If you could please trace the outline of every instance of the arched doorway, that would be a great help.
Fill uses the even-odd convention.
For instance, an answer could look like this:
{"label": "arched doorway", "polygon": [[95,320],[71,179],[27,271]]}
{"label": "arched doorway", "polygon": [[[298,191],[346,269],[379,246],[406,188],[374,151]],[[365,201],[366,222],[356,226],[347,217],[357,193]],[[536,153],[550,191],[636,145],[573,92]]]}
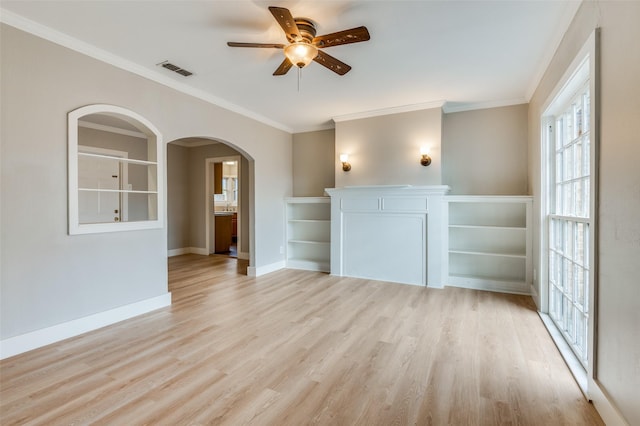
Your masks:
{"label": "arched doorway", "polygon": [[[245,152],[228,142],[209,137],[190,137],[174,140],[167,144],[167,244],[169,256],[191,253],[208,255],[216,252],[216,238],[224,238],[223,234],[229,234],[230,247],[236,250],[227,253],[249,261],[249,266],[254,264],[253,247],[253,214],[254,202],[253,159]],[[230,174],[225,177],[226,183],[224,192],[214,189],[214,167],[223,166],[225,162],[236,162],[236,187]],[[232,215],[236,221],[236,232],[223,231],[227,225],[232,227]],[[219,229],[214,228],[217,221]]]}

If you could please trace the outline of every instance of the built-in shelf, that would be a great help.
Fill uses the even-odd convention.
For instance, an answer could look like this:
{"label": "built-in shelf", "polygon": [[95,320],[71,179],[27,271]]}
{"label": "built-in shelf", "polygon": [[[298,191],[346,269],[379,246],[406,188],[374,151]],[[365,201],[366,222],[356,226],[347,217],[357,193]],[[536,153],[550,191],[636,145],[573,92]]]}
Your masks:
{"label": "built-in shelf", "polygon": [[469,229],[497,229],[516,230],[525,231],[526,233],[527,228],[525,227],[505,226],[483,225],[449,225],[450,229],[454,228]]}
{"label": "built-in shelf", "polygon": [[157,165],[157,162],[144,160],[133,159],[125,157],[120,157],[108,155],[82,152],[78,152],[78,157],[87,157],[103,159],[108,160],[115,160],[120,162],[133,164],[144,165]]}
{"label": "built-in shelf", "polygon": [[304,240],[299,240],[292,239],[288,240],[288,243],[299,244],[311,244],[326,245],[331,243],[328,241],[324,241]]}
{"label": "built-in shelf", "polygon": [[78,191],[99,192],[123,193],[142,194],[157,194],[157,191],[153,191],[133,190],[129,190],[109,189],[87,188],[78,188]]}
{"label": "built-in shelf", "polygon": [[497,252],[470,250],[462,250],[449,248],[449,253],[465,254],[481,256],[494,256],[499,257],[526,258],[526,253],[513,253]]}
{"label": "built-in shelf", "polygon": [[287,243],[286,250],[286,264],[289,268],[328,272],[330,271],[330,246],[331,222],[330,199],[326,197],[292,197],[285,199],[286,211],[286,239]]}
{"label": "built-in shelf", "polygon": [[496,291],[529,294],[532,281],[531,242],[531,220],[532,198],[527,196],[447,196],[447,200],[449,222],[448,229],[448,285]]}

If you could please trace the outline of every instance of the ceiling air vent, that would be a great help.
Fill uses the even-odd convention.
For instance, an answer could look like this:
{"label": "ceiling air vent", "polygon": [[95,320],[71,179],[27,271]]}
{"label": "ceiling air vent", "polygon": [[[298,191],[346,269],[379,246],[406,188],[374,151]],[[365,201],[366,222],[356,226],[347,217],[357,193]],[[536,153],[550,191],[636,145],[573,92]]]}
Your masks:
{"label": "ceiling air vent", "polygon": [[173,64],[168,61],[164,61],[156,65],[159,65],[169,70],[177,73],[183,76],[187,77],[192,75],[193,73],[187,70]]}

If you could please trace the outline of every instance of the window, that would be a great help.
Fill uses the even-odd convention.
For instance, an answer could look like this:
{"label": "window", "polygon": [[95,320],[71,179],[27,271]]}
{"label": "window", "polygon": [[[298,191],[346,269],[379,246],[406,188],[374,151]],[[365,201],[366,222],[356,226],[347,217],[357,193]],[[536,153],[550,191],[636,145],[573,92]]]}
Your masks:
{"label": "window", "polygon": [[151,124],[142,117],[125,109],[109,105],[93,105],[70,112],[69,117],[69,234],[79,234],[157,228],[162,227],[162,192],[161,135]]}
{"label": "window", "polygon": [[554,322],[585,367],[588,359],[589,290],[591,271],[589,257],[589,244],[592,229],[590,208],[591,190],[591,129],[589,117],[590,105],[590,91],[588,81],[583,81],[569,103],[564,105],[562,111],[554,116],[554,124],[550,126],[550,135],[548,139],[550,156],[550,171],[548,197],[549,213],[548,217],[549,267],[549,314]]}
{"label": "window", "polygon": [[222,201],[237,202],[237,189],[238,181],[237,177],[223,177],[222,181],[223,197]]}

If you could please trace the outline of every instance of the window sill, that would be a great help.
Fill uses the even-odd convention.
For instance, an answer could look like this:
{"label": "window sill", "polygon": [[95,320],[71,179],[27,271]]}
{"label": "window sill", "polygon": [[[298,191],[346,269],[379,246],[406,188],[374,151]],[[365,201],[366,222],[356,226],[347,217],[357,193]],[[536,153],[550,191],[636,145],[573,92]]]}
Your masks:
{"label": "window sill", "polygon": [[561,333],[548,315],[540,312],[539,315],[548,331],[551,337],[578,385],[586,399],[590,400],[588,393],[588,381],[587,372],[567,343]]}

